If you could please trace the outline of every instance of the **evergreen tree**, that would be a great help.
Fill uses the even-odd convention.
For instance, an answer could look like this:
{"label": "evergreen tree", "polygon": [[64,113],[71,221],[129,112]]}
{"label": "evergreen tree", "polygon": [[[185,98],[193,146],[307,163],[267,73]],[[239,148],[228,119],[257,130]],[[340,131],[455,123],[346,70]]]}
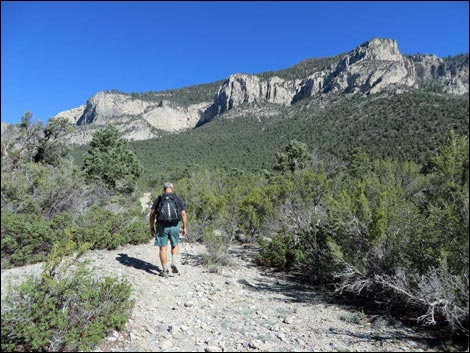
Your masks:
{"label": "evergreen tree", "polygon": [[119,136],[119,131],[113,126],[109,125],[103,129],[96,132],[93,136],[91,143],[91,149],[84,155],[84,169],[87,176],[92,179],[100,180],[109,187],[121,191],[132,191],[137,180],[143,170],[141,163],[130,149],[126,141]]}
{"label": "evergreen tree", "polygon": [[273,168],[284,173],[284,172],[289,171],[293,173],[296,170],[301,169],[305,169],[309,163],[312,159],[308,150],[308,146],[305,144],[296,140],[292,140],[285,148],[285,152],[280,152],[276,153],[276,163]]}

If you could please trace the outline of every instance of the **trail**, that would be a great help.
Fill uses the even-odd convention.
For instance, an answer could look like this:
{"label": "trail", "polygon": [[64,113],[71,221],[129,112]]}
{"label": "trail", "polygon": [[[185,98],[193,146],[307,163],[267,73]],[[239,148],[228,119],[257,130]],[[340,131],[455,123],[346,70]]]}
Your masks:
{"label": "trail", "polygon": [[[396,323],[392,325],[383,319],[370,317],[351,308],[338,305],[332,298],[330,293],[298,283],[282,275],[255,265],[256,247],[233,245],[229,252],[232,265],[220,268],[219,272],[211,272],[201,263],[206,248],[200,244],[189,243],[182,239],[180,249],[181,273],[165,278],[158,276],[161,269],[157,247],[153,246],[153,240],[145,244],[123,246],[116,250],[92,250],[85,255],[98,277],[110,276],[128,280],[132,286],[132,297],[136,302],[131,318],[122,332],[111,332],[104,342],[95,348],[95,352],[142,352],[163,351],[173,352],[270,351],[439,351],[427,345],[428,337]],[[28,275],[40,274],[42,263],[1,271],[2,297],[10,284],[18,283]],[[142,208],[142,214],[147,214],[151,204],[151,192],[145,192],[139,200]]]}
{"label": "trail", "polygon": [[[86,256],[100,276],[108,275],[127,279],[133,286],[132,296],[136,304],[130,320],[122,332],[112,332],[102,344],[95,348],[95,352],[132,351],[140,352],[161,351],[206,351],[210,352],[225,351],[409,351],[439,351],[427,345],[424,336],[398,324],[392,325],[383,320],[362,316],[359,323],[348,322],[347,317],[358,317],[357,311],[334,303],[328,294],[316,288],[298,284],[279,274],[264,270],[256,266],[253,259],[257,248],[232,247],[229,254],[234,265],[222,268],[218,273],[212,273],[201,263],[205,248],[200,244],[184,243],[181,251],[182,273],[165,279],[159,276],[160,267],[157,250],[152,241],[145,244],[124,246],[114,251],[101,250],[89,251]],[[41,265],[37,264],[2,271],[2,294],[8,285],[8,280],[15,278],[19,281],[28,273],[39,273]]]}

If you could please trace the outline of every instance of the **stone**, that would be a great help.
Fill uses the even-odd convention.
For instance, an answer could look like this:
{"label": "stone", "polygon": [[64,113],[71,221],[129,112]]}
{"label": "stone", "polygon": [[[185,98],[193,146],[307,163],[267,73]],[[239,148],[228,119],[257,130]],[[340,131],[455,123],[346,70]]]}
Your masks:
{"label": "stone", "polygon": [[284,318],[283,321],[284,323],[288,324],[292,324],[294,320],[292,316],[288,316]]}
{"label": "stone", "polygon": [[150,326],[145,326],[145,330],[149,332],[150,334],[155,335],[156,333],[156,332],[154,328]]}
{"label": "stone", "polygon": [[259,350],[263,352],[268,352],[272,350],[272,345],[268,342],[266,342],[262,344],[258,347],[258,351]]}
{"label": "stone", "polygon": [[165,340],[160,343],[160,348],[164,350],[173,347],[173,344],[171,340]]}
{"label": "stone", "polygon": [[277,336],[281,341],[288,343],[289,341],[285,335],[285,334],[281,332],[282,333],[278,333]]}
{"label": "stone", "polygon": [[159,333],[166,332],[170,331],[170,327],[168,325],[164,324],[156,324],[153,329],[154,333]]}

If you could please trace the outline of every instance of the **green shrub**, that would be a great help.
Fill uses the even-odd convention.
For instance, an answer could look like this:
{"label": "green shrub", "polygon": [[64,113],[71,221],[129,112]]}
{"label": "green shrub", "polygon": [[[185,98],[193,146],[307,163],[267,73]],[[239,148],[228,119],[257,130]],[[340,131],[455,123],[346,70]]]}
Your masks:
{"label": "green shrub", "polygon": [[134,303],[130,300],[131,290],[130,284],[125,281],[120,281],[108,277],[101,281],[93,278],[92,273],[85,268],[85,263],[77,261],[78,257],[85,251],[86,247],[77,250],[74,243],[63,241],[55,247],[50,254],[46,263],[41,277],[30,277],[24,283],[10,291],[2,301],[1,312],[1,351],[89,351],[96,344],[100,343],[111,330],[123,328],[131,313]]}
{"label": "green shrub", "polygon": [[301,255],[298,245],[295,244],[293,236],[290,234],[282,234],[274,237],[269,241],[262,239],[259,240],[261,247],[260,253],[258,260],[261,264],[269,266],[277,267],[283,270],[289,270],[295,266]]}
{"label": "green shrub", "polygon": [[298,234],[280,234],[275,236],[269,240],[261,238],[259,241],[261,248],[258,258],[258,262],[262,265],[276,267],[285,271],[296,271],[306,276],[310,281],[321,282],[331,280],[334,270],[337,268],[334,263],[329,245],[329,238],[323,228],[319,226],[312,226]]}
{"label": "green shrub", "polygon": [[91,249],[114,249],[127,243],[138,244],[149,241],[151,237],[148,231],[148,226],[139,214],[131,210],[123,213],[115,213],[98,206],[94,206],[74,221],[70,213],[61,213],[50,220],[44,220],[39,215],[25,214],[17,214],[9,212],[2,212],[1,223],[1,245],[2,267],[7,268],[11,266],[17,266],[44,261],[55,242],[62,240],[64,232],[70,233],[75,241],[91,243]]}
{"label": "green shrub", "polygon": [[358,324],[364,319],[365,315],[363,312],[350,312],[340,315],[339,319],[348,323]]}
{"label": "green shrub", "polygon": [[217,271],[218,266],[223,266],[230,265],[231,261],[228,252],[230,241],[229,237],[221,232],[222,231],[214,230],[210,227],[205,230],[202,236],[203,243],[206,247],[207,253],[203,255],[203,263],[207,266],[213,271]]}
{"label": "green shrub", "polygon": [[44,260],[52,247],[53,243],[56,241],[57,235],[52,229],[52,222],[41,219],[38,215],[16,214],[9,212],[2,212],[1,223],[1,241],[2,267],[19,266]]}
{"label": "green shrub", "polygon": [[332,239],[330,246],[335,262],[343,269],[337,273],[339,290],[363,294],[370,290],[376,295],[391,297],[403,303],[413,303],[427,311],[420,319],[428,324],[435,324],[438,317],[444,317],[452,328],[462,328],[463,322],[468,319],[469,219],[468,192],[468,138],[452,134],[449,143],[443,146],[441,152],[432,158],[427,166],[425,175],[419,175],[416,167],[396,162],[379,160],[362,167],[361,172],[343,179],[337,192],[333,193],[328,206],[328,226]]}
{"label": "green shrub", "polygon": [[138,244],[143,242],[147,242],[150,238],[148,230],[148,226],[142,219],[137,217],[132,212],[114,213],[101,207],[94,206],[88,210],[86,214],[78,218],[74,231],[75,239],[80,242],[90,242],[92,249],[114,249],[121,245],[128,243]]}

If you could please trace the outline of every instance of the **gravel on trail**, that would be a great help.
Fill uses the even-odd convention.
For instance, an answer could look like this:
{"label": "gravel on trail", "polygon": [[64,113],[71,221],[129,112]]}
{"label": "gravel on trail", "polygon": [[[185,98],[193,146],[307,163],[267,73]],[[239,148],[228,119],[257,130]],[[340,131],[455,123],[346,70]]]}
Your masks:
{"label": "gravel on trail", "polygon": [[[205,248],[202,244],[181,242],[179,274],[172,274],[167,278],[158,276],[161,268],[158,256],[158,248],[153,246],[153,240],[145,244],[123,246],[116,250],[92,250],[85,255],[99,276],[110,276],[127,279],[133,286],[132,296],[135,301],[135,308],[124,330],[111,332],[101,345],[95,347],[94,352],[219,352],[242,351],[250,352],[263,351],[275,352],[330,351],[378,351],[389,352],[412,351],[439,351],[439,347],[428,346],[426,336],[398,323],[391,323],[385,319],[369,317],[362,312],[324,300],[329,294],[320,289],[295,282],[280,274],[255,266],[253,256],[258,250],[237,245],[231,247],[230,254],[232,265],[219,268],[217,272],[211,271],[201,263]],[[16,283],[26,275],[40,272],[41,263],[1,271],[2,295],[11,282]]]}

